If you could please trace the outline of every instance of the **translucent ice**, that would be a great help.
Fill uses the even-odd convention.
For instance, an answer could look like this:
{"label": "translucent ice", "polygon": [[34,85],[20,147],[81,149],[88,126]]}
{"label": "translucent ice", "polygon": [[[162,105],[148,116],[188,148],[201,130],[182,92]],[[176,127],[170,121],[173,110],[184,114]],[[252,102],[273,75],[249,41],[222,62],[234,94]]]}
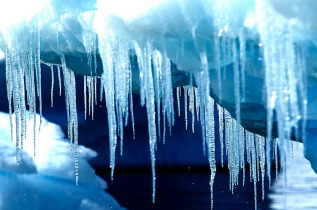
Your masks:
{"label": "translucent ice", "polygon": [[[0,48],[5,51],[6,61],[7,91],[11,129],[11,138],[15,139],[17,160],[20,164],[20,149],[24,148],[26,133],[27,109],[32,113],[34,125],[33,133],[34,145],[36,145],[36,126],[41,124],[41,119],[37,120],[36,113],[42,114],[41,69],[40,62],[59,66],[58,71],[59,85],[61,94],[61,75],[63,75],[66,99],[66,107],[68,119],[68,134],[74,148],[76,176],[78,178],[78,128],[75,73],[84,75],[84,90],[86,115],[94,116],[94,107],[97,101],[97,87],[100,83],[100,100],[104,98],[107,104],[111,176],[114,172],[116,149],[120,138],[120,153],[123,154],[123,127],[127,125],[129,116],[133,120],[133,103],[132,92],[140,94],[141,104],[146,106],[148,122],[149,144],[151,156],[153,184],[153,202],[155,193],[155,152],[157,148],[158,139],[163,138],[164,143],[166,130],[170,133],[174,122],[174,95],[173,88],[177,88],[176,95],[178,111],[180,109],[180,94],[183,90],[185,106],[184,120],[186,130],[188,125],[188,110],[192,114],[191,131],[196,131],[194,122],[196,109],[196,119],[200,121],[203,147],[207,152],[211,173],[211,192],[216,171],[215,154],[215,121],[219,121],[220,129],[221,155],[228,155],[228,167],[230,171],[230,187],[232,191],[238,183],[238,176],[241,169],[245,175],[245,157],[250,166],[250,174],[255,186],[260,177],[263,185],[264,177],[267,171],[270,180],[271,154],[277,159],[277,144],[272,140],[278,137],[281,141],[281,164],[285,165],[289,143],[283,139],[304,141],[306,157],[312,162],[312,167],[316,170],[316,156],[314,152],[316,135],[312,135],[317,127],[316,90],[316,44],[315,10],[317,6],[313,0],[306,1],[244,0],[197,0],[170,0],[149,1],[139,0],[132,3],[128,1],[107,2],[102,0],[76,1],[63,1],[59,0],[43,1],[35,7],[28,9],[18,0],[0,2]],[[214,119],[215,104],[218,104],[219,118]],[[21,10],[20,16],[14,15],[16,10]],[[18,8],[13,7],[19,2]],[[255,187],[255,199],[257,191]]]}

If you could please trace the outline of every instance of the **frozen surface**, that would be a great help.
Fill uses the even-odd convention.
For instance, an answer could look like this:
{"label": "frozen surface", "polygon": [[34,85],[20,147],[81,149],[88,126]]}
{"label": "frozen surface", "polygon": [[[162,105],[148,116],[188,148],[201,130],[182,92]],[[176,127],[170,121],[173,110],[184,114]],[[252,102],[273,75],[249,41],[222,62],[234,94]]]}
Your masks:
{"label": "frozen surface", "polygon": [[[17,166],[16,157],[16,149],[14,143],[10,139],[10,126],[8,114],[0,113],[0,152],[0,178],[2,185],[0,191],[0,209],[18,209],[22,207],[26,209],[65,209],[123,209],[111,196],[104,191],[107,186],[106,182],[97,176],[92,168],[87,161],[96,156],[95,152],[83,146],[79,146],[79,153],[80,163],[79,170],[81,173],[79,186],[76,186],[74,178],[75,169],[73,156],[70,150],[70,145],[59,126],[43,119],[41,130],[38,134],[37,151],[37,155],[33,157],[33,135],[28,134],[24,145],[24,150],[20,152],[20,164]],[[29,121],[28,126],[32,127],[31,122],[34,121]]]}

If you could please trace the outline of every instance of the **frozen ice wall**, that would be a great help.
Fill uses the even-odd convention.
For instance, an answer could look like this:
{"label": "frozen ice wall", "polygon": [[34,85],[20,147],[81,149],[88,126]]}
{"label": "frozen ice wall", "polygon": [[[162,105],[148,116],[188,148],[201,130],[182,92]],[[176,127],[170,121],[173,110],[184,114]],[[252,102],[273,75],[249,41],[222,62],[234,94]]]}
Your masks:
{"label": "frozen ice wall", "polygon": [[[26,123],[28,110],[35,116],[38,111],[42,117],[41,62],[51,66],[52,77],[58,73],[58,84],[65,87],[66,107],[68,122],[68,133],[75,163],[75,171],[76,183],[79,179],[78,125],[75,72],[84,75],[85,114],[93,118],[95,105],[106,101],[110,149],[110,164],[112,177],[115,169],[115,152],[119,144],[122,152],[124,135],[123,129],[131,119],[134,127],[133,104],[133,92],[140,94],[140,104],[146,106],[148,122],[149,144],[153,175],[153,203],[155,198],[155,153],[159,139],[165,140],[165,136],[171,133],[175,115],[180,113],[173,107],[179,107],[179,94],[184,94],[186,129],[191,127],[187,117],[188,113],[201,122],[202,146],[207,155],[211,172],[211,192],[216,171],[215,148],[215,121],[219,122],[222,154],[228,156],[228,167],[230,171],[230,184],[232,191],[238,183],[238,175],[240,171],[245,172],[245,163],[249,162],[256,195],[256,182],[260,175],[263,184],[265,173],[270,178],[271,158],[277,151],[275,137],[280,139],[282,166],[286,164],[288,151],[292,149],[291,140],[298,140],[304,143],[306,158],[310,159],[313,170],[317,171],[317,163],[314,151],[317,110],[315,105],[316,65],[314,57],[316,53],[315,38],[316,3],[312,0],[281,1],[269,0],[198,0],[117,1],[113,3],[105,1],[67,1],[55,0],[38,2],[33,0],[24,5],[16,1],[0,1],[0,12],[3,16],[0,20],[0,47],[5,53],[6,61],[7,91],[11,129],[11,138],[16,141],[17,162],[20,163],[20,148],[23,149],[26,136]],[[42,118],[33,117],[33,124],[42,125]],[[36,128],[34,129],[33,144],[37,144]],[[21,11],[18,16],[7,12],[13,10]],[[215,111],[219,112],[219,119],[215,119]],[[24,9],[29,5],[33,5],[31,10]]]}

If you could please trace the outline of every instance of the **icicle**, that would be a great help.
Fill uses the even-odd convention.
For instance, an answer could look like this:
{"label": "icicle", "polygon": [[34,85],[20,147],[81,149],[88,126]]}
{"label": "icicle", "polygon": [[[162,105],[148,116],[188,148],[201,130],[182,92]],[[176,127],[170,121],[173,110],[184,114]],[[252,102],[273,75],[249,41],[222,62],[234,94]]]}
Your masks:
{"label": "icicle", "polygon": [[90,102],[91,112],[91,117],[93,121],[94,118],[94,100],[95,96],[94,91],[94,81],[93,77],[89,77],[89,82],[90,80],[89,87]]}
{"label": "icicle", "polygon": [[[206,99],[202,96],[205,96],[205,93],[203,92],[203,88],[198,87],[199,94],[197,94],[201,97],[199,97],[200,101],[200,120],[201,124],[202,138],[202,143],[203,155],[205,156],[206,151],[205,147],[206,143],[206,125],[204,115],[205,111],[204,110],[205,104],[204,100]],[[203,79],[201,76],[196,76],[197,84],[201,84]]]}
{"label": "icicle", "polygon": [[63,54],[61,58],[63,69],[64,82],[65,92],[66,107],[68,119],[68,136],[70,140],[71,145],[71,149],[73,145],[73,150],[75,163],[75,167],[76,185],[78,185],[79,175],[78,170],[79,172],[78,155],[78,118],[77,114],[76,95],[76,85],[74,72],[70,70],[67,68],[65,58]]}
{"label": "icicle", "polygon": [[164,87],[163,96],[163,105],[165,114],[169,128],[169,134],[171,135],[172,126],[174,125],[174,102],[172,82],[171,71],[171,62],[167,57],[166,53],[165,52],[162,56],[163,60],[162,61],[163,70],[162,79],[162,86]]}
{"label": "icicle", "polygon": [[87,76],[83,76],[84,82],[84,103],[85,115],[85,119],[86,121],[87,111]]}
{"label": "icicle", "polygon": [[271,144],[272,144],[270,139],[268,138],[264,139],[266,140],[266,155],[267,165],[266,163],[267,167],[267,174],[268,178],[269,186],[271,186]]}
{"label": "icicle", "polygon": [[242,97],[242,101],[246,100],[245,99],[245,79],[246,61],[246,47],[245,32],[242,30],[241,30],[239,35],[240,53],[240,61],[241,75],[241,79]]}
{"label": "icicle", "polygon": [[223,168],[223,151],[224,147],[223,138],[223,132],[224,128],[223,121],[223,108],[219,105],[217,105],[218,112],[219,118],[219,135],[220,139],[221,155],[221,164]]}
{"label": "icicle", "polygon": [[[91,32],[85,32],[83,38],[83,43],[85,47],[87,54],[87,60],[88,60],[87,64],[89,65],[90,69],[90,75],[92,75],[96,74],[96,64],[97,66],[96,59],[96,41],[97,39],[96,34],[95,34]],[[94,63],[94,67],[93,65]]]}
{"label": "icicle", "polygon": [[[208,157],[211,173],[210,179],[211,201],[211,207],[213,207],[213,184],[216,171],[215,152],[215,145],[214,122],[214,100],[210,96],[210,89],[209,73],[207,57],[204,52],[200,55],[203,71],[198,73],[196,76],[199,83],[199,88],[202,92],[201,97],[203,99],[201,105],[203,108],[204,115],[202,115],[201,119],[202,127],[206,130],[202,133],[205,137],[208,150]],[[185,98],[187,93],[187,88],[185,92]],[[202,123],[206,123],[205,125]]]}
{"label": "icicle", "polygon": [[132,123],[133,135],[133,139],[135,139],[135,131],[134,120],[133,105],[133,101],[132,86],[132,73],[131,64],[130,66],[130,72],[129,76],[130,74],[129,88],[130,86],[129,91],[130,92],[129,95],[130,105],[131,119]]}
{"label": "icicle", "polygon": [[219,95],[219,99],[221,102],[222,98],[222,84],[221,67],[221,61],[220,44],[220,39],[218,33],[218,29],[214,30],[214,50],[215,60],[217,72],[218,91]]}
{"label": "icicle", "polygon": [[41,82],[41,73],[40,54],[40,17],[38,14],[35,25],[36,31],[35,38],[35,46],[36,46],[34,54],[34,59],[35,71],[37,80],[36,81],[37,91],[39,99],[39,105],[40,119],[39,130],[41,129],[42,117],[42,101]]}
{"label": "icicle", "polygon": [[301,103],[302,111],[301,117],[297,117],[302,119],[302,136],[303,144],[306,140],[306,131],[307,111],[307,86],[306,67],[305,58],[306,54],[307,54],[305,49],[301,48],[299,48],[299,50],[297,58],[298,58],[297,64],[298,74],[300,90],[301,98]]}
{"label": "icicle", "polygon": [[[143,64],[141,67],[144,74],[144,76],[143,74],[145,89],[144,87],[145,92],[147,111],[148,120],[149,136],[150,150],[151,154],[152,176],[152,183],[153,191],[152,198],[153,204],[155,201],[155,185],[156,181],[155,166],[155,154],[156,140],[156,136],[155,113],[155,109],[154,88],[152,72],[151,65],[151,54],[152,50],[150,45],[148,42],[144,48],[143,57]],[[143,55],[138,55],[138,57],[139,57]]]}
{"label": "icicle", "polygon": [[241,165],[243,172],[243,187],[245,184],[245,148],[246,142],[245,144],[246,140],[246,133],[245,129],[241,126],[241,130],[243,131],[240,132],[242,135],[241,139],[242,143],[242,148],[241,161]]}
{"label": "icicle", "polygon": [[[233,68],[234,74],[234,87],[235,105],[235,112],[237,123],[240,124],[240,87],[239,67],[239,61],[238,57],[236,44],[235,40],[233,40],[232,47],[234,63],[234,70]],[[238,135],[238,139],[239,137],[239,129],[237,129]]]}
{"label": "icicle", "polygon": [[195,98],[196,111],[197,115],[197,121],[199,121],[199,116],[200,102],[200,96],[199,92],[197,88],[194,88]]}
{"label": "icicle", "polygon": [[184,86],[183,89],[184,87],[184,101],[185,115],[185,127],[187,131],[188,122],[187,117],[187,110],[188,104],[187,106],[188,102],[187,104],[188,99],[187,101],[188,93],[188,86]]}
{"label": "icicle", "polygon": [[88,98],[88,115],[92,116],[91,115],[91,106],[92,108],[91,104],[91,100],[92,96],[91,91],[91,77],[87,76],[87,84]]}
{"label": "icicle", "polygon": [[215,144],[214,125],[214,103],[213,99],[209,96],[208,97],[207,109],[208,119],[208,131],[205,131],[209,133],[208,135],[208,139],[207,144],[208,145],[209,161],[211,173],[210,180],[211,200],[211,209],[213,206],[213,184],[216,171],[215,151]]}
{"label": "icicle", "polygon": [[274,147],[275,145],[274,149],[275,153],[274,151],[275,156],[275,160],[276,170],[276,181],[278,178],[278,161],[279,163],[278,156],[278,141],[276,138],[274,141],[275,144]]}
{"label": "icicle", "polygon": [[226,110],[224,110],[225,120],[225,133],[226,131],[225,135],[226,155],[228,155],[228,150],[229,148],[231,135],[230,134],[231,123],[232,120],[231,119],[230,113]]}
{"label": "icicle", "polygon": [[98,103],[98,99],[97,96],[98,96],[97,92],[98,88],[97,89],[98,85],[98,82],[97,77],[94,77],[94,85],[95,83],[94,89],[95,101],[95,105],[99,104]]}
{"label": "icicle", "polygon": [[178,114],[180,117],[180,101],[181,87],[177,87],[177,91],[176,89],[177,93],[176,96],[177,94],[177,100],[178,110]]}
{"label": "icicle", "polygon": [[58,69],[58,74],[59,88],[59,96],[61,96],[62,85],[61,84],[61,67],[56,68]]}
{"label": "icicle", "polygon": [[[162,58],[161,53],[160,53],[157,51],[155,51],[153,57],[154,76],[155,80],[154,81],[155,89],[156,107],[157,115],[157,119],[158,135],[160,139],[161,127],[161,118],[160,120],[161,112],[161,98],[162,76],[161,77],[162,71]],[[163,119],[164,121],[166,120],[164,119]],[[163,108],[164,110],[164,107]]]}
{"label": "icicle", "polygon": [[189,87],[189,109],[192,114],[192,131],[194,134],[195,115],[195,111],[194,96],[193,88],[192,84],[192,82],[193,84],[192,79],[191,77],[191,85]]}
{"label": "icicle", "polygon": [[107,105],[108,119],[109,134],[110,156],[111,179],[113,179],[114,170],[115,164],[115,153],[117,142],[117,125],[115,112],[114,85],[114,79],[113,64],[111,60],[111,44],[107,42],[107,41],[100,38],[99,37],[100,51],[100,55],[102,59],[103,64],[104,72],[102,76],[104,86],[104,90],[106,98]]}
{"label": "icicle", "polygon": [[6,77],[7,97],[9,106],[9,110],[10,128],[10,136],[12,143],[13,141],[13,128],[12,111],[12,94],[13,84],[11,72],[12,71],[11,68],[12,63],[11,62],[11,54],[8,49],[7,47],[6,50]]}
{"label": "icicle", "polygon": [[17,90],[17,82],[14,73],[16,70],[14,69],[15,61],[9,49],[7,49],[6,52],[6,71],[7,89],[9,105],[10,120],[11,128],[11,138],[13,141],[13,124],[11,106],[11,102],[13,98],[13,109],[15,112],[16,133],[16,138],[15,136],[16,144],[16,159],[18,166],[19,164],[19,119],[18,104],[16,104],[20,102],[16,100],[17,93],[16,88]]}
{"label": "icicle", "polygon": [[19,119],[20,117],[21,122],[17,122],[21,125],[21,148],[22,150],[24,146],[23,145],[24,140],[26,137],[26,114],[25,95],[25,91],[24,74],[24,70],[23,70],[21,62],[23,62],[23,57],[21,57],[19,61],[18,72],[17,71],[18,86],[19,90],[18,91],[19,96],[18,96],[20,101],[19,104],[20,114]]}
{"label": "icicle", "polygon": [[96,94],[95,96],[95,90],[94,92],[95,88],[95,82],[94,77],[90,77],[91,82],[91,86],[90,88],[91,94],[90,92],[91,96],[91,104],[90,102],[91,108],[91,115],[93,121],[94,118],[94,110],[95,98]]}
{"label": "icicle", "polygon": [[51,77],[52,75],[51,80],[51,107],[53,107],[53,97],[54,83],[54,72],[53,65],[49,66],[51,67]]}
{"label": "icicle", "polygon": [[257,172],[256,167],[257,169],[257,163],[256,159],[257,159],[256,155],[255,142],[255,138],[254,134],[251,134],[251,151],[252,157],[251,161],[252,169],[252,177],[254,185],[254,195],[255,209],[257,209],[257,189],[256,185],[257,179]]}
{"label": "icicle", "polygon": [[262,200],[264,200],[265,189],[264,186],[265,169],[265,163],[266,165],[265,158],[265,138],[261,136],[259,140],[260,144],[260,148],[258,149],[260,149],[259,154],[260,152],[260,167],[261,171],[262,185]]}
{"label": "icicle", "polygon": [[[273,111],[276,112],[278,132],[279,139],[283,141],[290,138],[290,135],[293,128],[297,130],[299,120],[306,115],[306,105],[307,100],[306,95],[306,91],[304,87],[305,79],[306,78],[304,69],[305,65],[303,61],[302,56],[293,40],[293,32],[288,19],[278,14],[269,2],[264,0],[258,0],[256,3],[256,12],[259,31],[261,42],[259,45],[262,49],[265,63],[265,82],[267,97],[267,150],[266,150],[268,173],[270,170],[270,149],[272,136],[273,118]],[[305,128],[305,120],[303,120],[303,125]],[[281,153],[282,161],[284,157]],[[305,139],[305,135],[303,131],[303,136]],[[302,109],[300,109],[302,103]]]}

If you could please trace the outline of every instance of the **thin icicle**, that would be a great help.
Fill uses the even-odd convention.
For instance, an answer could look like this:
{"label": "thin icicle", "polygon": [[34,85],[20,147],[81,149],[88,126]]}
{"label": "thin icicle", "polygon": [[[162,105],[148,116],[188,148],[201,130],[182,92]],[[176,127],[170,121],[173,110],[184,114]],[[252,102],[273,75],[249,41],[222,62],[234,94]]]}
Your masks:
{"label": "thin icicle", "polygon": [[84,103],[85,115],[85,119],[86,121],[87,111],[87,76],[83,76],[84,82]]}
{"label": "thin icicle", "polygon": [[130,77],[129,85],[130,89],[129,87],[129,93],[130,109],[131,117],[132,125],[133,135],[133,139],[135,139],[135,131],[134,118],[133,105],[133,101],[132,86],[132,70],[130,66],[130,75],[129,73]]}
{"label": "thin icicle", "polygon": [[61,96],[62,89],[61,80],[61,70],[62,72],[61,67],[56,68],[58,69],[58,75],[59,89],[59,96]]}
{"label": "thin icicle", "polygon": [[189,111],[191,112],[192,116],[192,131],[194,134],[195,128],[194,130],[195,120],[195,111],[194,96],[194,92],[192,84],[192,78],[191,80],[191,85],[189,87]]}
{"label": "thin icicle", "polygon": [[163,104],[163,111],[165,114],[167,122],[169,129],[169,134],[171,135],[172,126],[174,125],[174,120],[175,122],[174,115],[174,102],[172,82],[171,71],[171,62],[167,57],[166,53],[163,53],[162,58],[163,73],[162,76],[162,87],[164,87],[163,92],[162,98]]}
{"label": "thin icicle", "polygon": [[223,168],[223,151],[224,147],[223,138],[223,132],[224,128],[223,119],[223,108],[219,105],[217,105],[219,118],[219,135],[220,139],[221,155],[221,164]]}
{"label": "thin icicle", "polygon": [[195,105],[197,117],[197,121],[199,121],[199,117],[200,113],[199,115],[200,105],[200,96],[199,92],[197,88],[194,88],[195,98]]}
{"label": "thin icicle", "polygon": [[[153,69],[154,77],[155,93],[156,105],[157,117],[157,121],[158,135],[160,139],[161,127],[161,121],[160,117],[161,115],[161,97],[162,77],[162,54],[157,51],[155,51],[153,57],[153,63],[154,71]],[[163,120],[165,120],[164,118]],[[164,107],[163,108],[164,110]]]}
{"label": "thin icicle", "polygon": [[176,89],[177,93],[176,96],[177,94],[177,99],[178,111],[178,115],[179,117],[181,112],[180,109],[180,101],[181,87],[177,87]]}
{"label": "thin icicle", "polygon": [[278,156],[278,140],[276,139],[274,139],[274,149],[275,153],[274,151],[275,156],[275,160],[276,174],[276,181],[278,178],[278,168],[279,164],[278,166],[279,161]]}
{"label": "thin icicle", "polygon": [[266,165],[265,156],[265,139],[262,135],[259,140],[260,142],[259,155],[260,153],[260,167],[261,171],[262,185],[262,200],[264,200],[265,192],[264,184],[265,170],[265,163]]}
{"label": "thin icicle", "polygon": [[41,72],[40,53],[40,17],[38,14],[37,19],[35,25],[36,30],[35,39],[34,37],[36,44],[35,44],[34,61],[36,77],[37,80],[36,81],[37,92],[39,99],[39,105],[40,119],[39,130],[41,129],[42,117],[42,97],[41,78]]}
{"label": "thin icicle", "polygon": [[156,181],[155,164],[155,150],[157,142],[156,136],[157,136],[156,130],[155,119],[155,100],[154,85],[151,66],[151,53],[152,51],[150,43],[147,43],[145,47],[144,45],[143,53],[137,56],[139,57],[143,57],[142,59],[143,63],[139,62],[141,68],[143,72],[143,79],[145,87],[144,89],[145,93],[147,110],[149,134],[149,140],[151,156],[152,174],[152,190],[153,188],[152,198],[153,204],[155,201],[155,189],[156,189],[155,185]]}
{"label": "thin icicle", "polygon": [[[233,40],[232,47],[234,63],[234,70],[233,68],[234,74],[234,87],[235,105],[235,112],[237,123],[239,124],[241,123],[240,114],[240,85],[239,68],[239,61],[238,57],[237,48],[235,40]],[[239,129],[237,129],[238,135],[238,139],[239,137]]]}
{"label": "thin icicle", "polygon": [[51,67],[51,107],[53,107],[53,98],[54,84],[54,68],[53,70],[54,66],[53,65],[49,66]]}
{"label": "thin icicle", "polygon": [[256,159],[257,159],[256,155],[255,142],[255,135],[253,134],[251,134],[251,152],[252,160],[251,158],[252,172],[252,178],[254,185],[254,199],[255,209],[257,209],[257,189],[256,185],[257,179],[257,172],[256,167],[257,169],[257,163]]}
{"label": "thin icicle", "polygon": [[188,103],[187,100],[188,102],[187,96],[188,98],[188,86],[184,86],[183,89],[184,87],[184,101],[185,115],[184,114],[185,118],[185,129],[187,130],[188,123],[187,116]]}
{"label": "thin icicle", "polygon": [[[200,95],[202,100],[201,106],[202,107],[201,113],[203,112],[201,119],[202,126],[204,130],[203,135],[205,135],[206,142],[208,151],[208,157],[210,168],[211,173],[210,178],[211,202],[211,209],[213,206],[213,184],[216,171],[215,152],[215,147],[214,118],[214,100],[210,96],[210,87],[209,74],[208,63],[206,53],[202,52],[200,57],[203,69],[204,70],[196,75],[199,84],[199,88],[202,94]],[[187,88],[184,94],[187,95]]]}
{"label": "thin icicle", "polygon": [[241,78],[241,82],[242,96],[242,101],[246,100],[245,99],[245,79],[246,61],[246,47],[245,32],[242,30],[241,29],[239,36],[239,42],[240,46],[239,48],[240,54],[239,58],[240,58]]}

